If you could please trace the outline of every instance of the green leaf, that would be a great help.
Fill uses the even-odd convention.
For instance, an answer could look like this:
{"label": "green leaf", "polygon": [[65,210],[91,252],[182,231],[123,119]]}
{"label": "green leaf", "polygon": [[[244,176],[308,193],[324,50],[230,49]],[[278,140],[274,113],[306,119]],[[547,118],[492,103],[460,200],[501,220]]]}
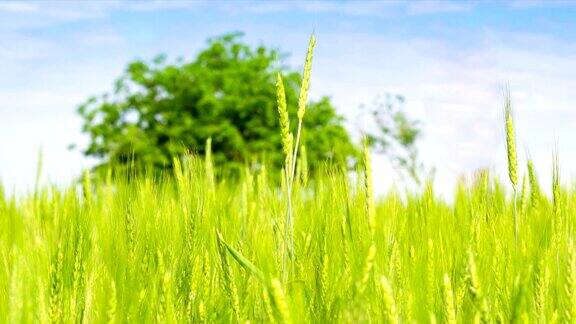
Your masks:
{"label": "green leaf", "polygon": [[251,262],[238,251],[225,242],[220,232],[217,230],[217,236],[219,245],[224,246],[232,256],[242,267],[250,272],[257,278],[267,287],[269,282],[263,272],[259,269]]}

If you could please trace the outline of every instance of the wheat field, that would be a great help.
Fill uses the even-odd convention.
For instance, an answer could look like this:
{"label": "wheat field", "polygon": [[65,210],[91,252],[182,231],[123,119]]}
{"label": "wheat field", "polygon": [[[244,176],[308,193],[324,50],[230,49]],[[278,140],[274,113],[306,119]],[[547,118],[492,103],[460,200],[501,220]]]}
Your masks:
{"label": "wheat field", "polygon": [[[451,205],[437,199],[430,185],[419,194],[401,198],[399,192],[389,192],[367,208],[365,181],[352,182],[347,174],[339,169],[325,170],[304,185],[300,177],[293,186],[294,250],[289,252],[287,269],[283,269],[286,200],[281,188],[273,184],[265,172],[246,172],[239,182],[211,182],[203,160],[190,156],[176,168],[174,177],[144,177],[128,181],[121,177],[91,183],[87,177],[81,189],[44,188],[21,199],[0,197],[0,313],[3,322],[278,322],[455,322],[485,321],[572,322],[576,315],[576,252],[573,245],[575,193],[558,187],[553,200],[542,194],[532,173],[514,202],[501,183],[487,173],[480,173],[472,183],[460,183]],[[515,212],[517,217],[517,239],[514,232]]]}

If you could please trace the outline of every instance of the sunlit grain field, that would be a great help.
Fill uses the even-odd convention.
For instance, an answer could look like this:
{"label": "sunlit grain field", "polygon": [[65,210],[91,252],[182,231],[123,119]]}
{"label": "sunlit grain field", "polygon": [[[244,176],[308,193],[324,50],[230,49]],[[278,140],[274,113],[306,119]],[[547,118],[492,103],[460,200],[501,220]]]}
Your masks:
{"label": "sunlit grain field", "polygon": [[[374,322],[415,321],[419,322],[524,321],[573,321],[576,314],[576,254],[573,243],[575,192],[558,188],[557,200],[550,201],[537,187],[525,186],[513,202],[500,183],[483,172],[473,183],[460,185],[451,205],[437,199],[431,188],[402,200],[394,191],[376,200],[373,225],[369,225],[364,181],[352,182],[344,172],[329,170],[304,185],[300,180],[295,181],[292,203],[294,214],[294,253],[289,253],[287,269],[283,269],[285,205],[282,189],[270,182],[265,172],[245,173],[239,182],[214,182],[206,176],[204,162],[196,158],[187,158],[173,177],[143,177],[126,182],[120,177],[91,183],[86,179],[82,190],[45,188],[21,199],[0,198],[0,313],[4,322],[296,322]],[[518,220],[518,236],[514,235],[514,204]]]}

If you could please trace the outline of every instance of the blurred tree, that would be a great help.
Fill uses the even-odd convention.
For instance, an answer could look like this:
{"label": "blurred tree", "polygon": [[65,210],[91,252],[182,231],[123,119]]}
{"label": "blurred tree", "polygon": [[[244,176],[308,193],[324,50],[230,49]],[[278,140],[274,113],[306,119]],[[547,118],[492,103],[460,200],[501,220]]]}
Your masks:
{"label": "blurred tree", "polygon": [[368,144],[378,153],[384,154],[392,161],[395,166],[417,184],[420,184],[423,178],[433,175],[433,170],[427,170],[424,165],[419,159],[416,145],[417,141],[421,136],[420,126],[419,122],[408,117],[404,109],[405,98],[400,95],[395,95],[387,94],[383,97],[376,98],[372,105],[360,107],[367,112],[370,118],[370,126],[363,125],[360,129],[360,131],[368,141]]}
{"label": "blurred tree", "polygon": [[[279,51],[261,46],[252,48],[241,41],[242,33],[233,33],[208,40],[208,47],[201,51],[193,61],[186,62],[181,59],[172,64],[167,63],[166,56],[159,56],[149,63],[136,61],[129,64],[124,74],[116,82],[112,92],[96,97],[92,97],[79,107],[78,112],[84,120],[83,131],[91,137],[84,154],[102,159],[102,165],[135,163],[156,168],[171,167],[172,157],[181,155],[188,151],[204,154],[204,142],[211,136],[214,162],[226,172],[236,172],[247,164],[263,160],[278,167],[282,165],[283,158],[279,135],[280,131],[276,103],[275,74],[281,70],[284,76],[287,100],[292,114],[292,126],[296,125],[295,113],[301,79],[301,75],[281,65],[281,57]],[[328,97],[324,97],[318,101],[309,103],[304,121],[303,142],[307,147],[308,167],[313,169],[326,160],[345,163],[356,157],[357,151],[343,125],[344,121],[336,112]]]}

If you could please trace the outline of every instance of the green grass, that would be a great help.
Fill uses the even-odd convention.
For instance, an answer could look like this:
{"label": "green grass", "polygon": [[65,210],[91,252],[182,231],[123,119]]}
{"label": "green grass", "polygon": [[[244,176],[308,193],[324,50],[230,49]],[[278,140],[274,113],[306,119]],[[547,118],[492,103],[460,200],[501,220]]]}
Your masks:
{"label": "green grass", "polygon": [[510,194],[506,195],[501,184],[483,174],[472,184],[459,186],[452,205],[437,199],[430,186],[420,194],[401,199],[394,191],[375,201],[376,220],[373,238],[367,221],[364,183],[352,183],[345,174],[334,170],[323,172],[305,187],[297,180],[293,188],[295,258],[286,280],[281,280],[286,196],[261,173],[247,174],[238,183],[220,182],[211,187],[201,158],[191,158],[182,162],[174,177],[142,177],[129,182],[120,177],[103,181],[84,181],[84,190],[45,188],[25,198],[0,197],[0,315],[1,322],[71,322],[75,321],[96,322],[188,322],[266,322],[290,319],[294,322],[379,322],[396,314],[404,321],[447,321],[453,315],[458,322],[469,322],[476,318],[487,321],[550,320],[572,321],[576,312],[576,255],[569,242],[574,229],[575,191],[559,189],[556,208],[551,198],[524,192],[519,200],[538,199],[534,202],[518,203],[518,242],[514,238],[514,209]]}

